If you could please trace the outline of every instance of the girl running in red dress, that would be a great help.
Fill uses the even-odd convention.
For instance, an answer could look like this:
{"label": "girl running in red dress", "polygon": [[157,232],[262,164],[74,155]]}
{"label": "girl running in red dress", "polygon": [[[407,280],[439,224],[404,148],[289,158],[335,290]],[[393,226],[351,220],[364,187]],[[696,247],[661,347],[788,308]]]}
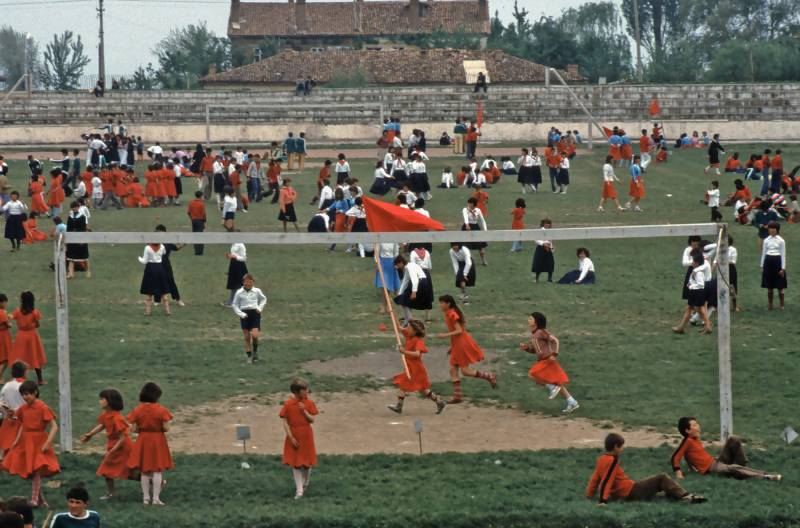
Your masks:
{"label": "girl running in red dress", "polygon": [[28,290],[20,294],[20,307],[13,311],[10,318],[15,320],[17,327],[17,332],[14,340],[8,362],[12,364],[17,361],[21,361],[27,364],[28,368],[32,368],[36,371],[38,385],[45,385],[42,374],[42,369],[47,362],[45,356],[43,345],[37,329],[40,325],[42,315],[35,307],[35,301],[34,294]]}
{"label": "girl running in red dress", "polygon": [[442,295],[439,299],[440,308],[444,314],[446,324],[448,329],[447,333],[437,334],[439,338],[450,338],[451,344],[450,353],[450,373],[454,391],[453,398],[446,403],[455,404],[462,402],[461,383],[459,373],[465,376],[483,379],[490,383],[493,389],[497,387],[496,373],[484,372],[469,368],[469,365],[483,361],[484,355],[480,348],[465,328],[465,317],[456,304],[455,299],[449,295]]}
{"label": "girl running in red dress", "polygon": [[30,478],[32,483],[31,506],[48,508],[42,492],[41,479],[59,473],[60,469],[52,444],[58,429],[54,413],[45,403],[38,399],[39,395],[38,385],[30,380],[23,383],[18,390],[25,402],[15,413],[16,419],[21,421],[21,427],[14,442],[2,462],[2,467],[12,475],[17,475],[25,479]]}
{"label": "girl running in red dress", "polygon": [[[165,505],[160,499],[160,493],[164,482],[163,472],[174,467],[171,455],[165,434],[169,429],[173,416],[166,408],[157,403],[163,393],[158,385],[152,382],[147,382],[140,391],[139,399],[141,403],[127,416],[127,420],[138,434],[127,462],[127,468],[132,469],[138,469],[141,473],[141,485],[143,493],[143,503],[161,506]],[[152,483],[152,499],[149,491]]]}
{"label": "girl running in red dress", "polygon": [[567,401],[562,413],[571,413],[579,408],[579,404],[568,391],[565,386],[569,382],[569,378],[556,359],[559,353],[559,341],[555,336],[546,330],[547,322],[546,318],[542,313],[534,312],[528,317],[528,322],[531,333],[531,338],[529,342],[520,344],[520,349],[527,351],[537,356],[537,360],[529,371],[529,377],[540,385],[544,385],[549,392],[549,399],[554,399],[561,393]]}
{"label": "girl running in red dress", "polygon": [[298,377],[292,381],[290,388],[292,395],[284,404],[280,411],[279,415],[283,422],[284,429],[286,434],[282,458],[283,464],[292,467],[293,475],[296,488],[295,499],[301,499],[309,484],[311,468],[317,464],[317,455],[315,447],[313,431],[311,425],[314,421],[318,411],[313,401],[308,398],[309,386],[307,381]]}
{"label": "girl running in red dress", "polygon": [[399,350],[405,357],[408,374],[402,371],[392,379],[398,387],[398,400],[396,404],[386,406],[393,411],[401,415],[403,409],[404,399],[408,393],[418,392],[435,402],[437,409],[436,414],[441,414],[447,403],[431,391],[431,386],[425,366],[422,360],[422,354],[429,352],[424,342],[426,331],[424,323],[418,320],[410,320],[408,326],[401,330],[406,339],[404,346]]}
{"label": "girl running in red dress", "polygon": [[105,478],[108,493],[99,500],[108,500],[115,496],[115,479],[125,480],[129,478],[130,470],[127,465],[132,448],[132,443],[129,436],[129,427],[121,413],[124,407],[124,402],[120,393],[114,389],[106,389],[99,393],[99,404],[103,411],[98,418],[98,424],[89,432],[81,436],[81,442],[86,443],[96,434],[105,430],[107,438],[106,450],[101,463],[97,470],[96,474]]}

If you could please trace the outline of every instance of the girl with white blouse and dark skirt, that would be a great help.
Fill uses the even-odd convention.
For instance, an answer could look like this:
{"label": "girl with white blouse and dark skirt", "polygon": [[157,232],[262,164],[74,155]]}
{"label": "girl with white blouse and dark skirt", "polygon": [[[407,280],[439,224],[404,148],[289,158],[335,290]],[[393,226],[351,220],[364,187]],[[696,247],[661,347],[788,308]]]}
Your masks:
{"label": "girl with white blouse and dark skirt", "polygon": [[469,248],[465,247],[460,243],[452,243],[449,253],[455,276],[455,286],[461,290],[460,300],[464,305],[469,305],[469,298],[466,288],[475,286],[476,276],[476,272]]}
{"label": "girl with white blouse and dark skirt", "polygon": [[[467,206],[462,209],[462,215],[463,223],[461,229],[463,231],[488,231],[486,222],[481,210],[476,207],[478,203],[476,198],[470,197],[467,202]],[[481,260],[482,265],[487,265],[485,250],[487,246],[487,242],[473,242],[465,244],[471,250],[478,250]]]}
{"label": "girl with white blouse and dark skirt", "polygon": [[[552,241],[546,240],[535,240],[535,248],[532,263],[532,272],[534,275],[534,282],[539,282],[539,277],[541,273],[547,273],[547,281],[552,283],[552,275],[554,271],[554,249]],[[543,231],[552,228],[552,223],[549,218],[545,218],[540,221],[540,227]]]}
{"label": "girl with white blouse and dark skirt", "polygon": [[402,186],[409,183],[409,179],[406,170],[406,163],[403,158],[401,149],[397,149],[394,153],[393,163],[391,168],[392,170],[391,174],[395,181],[397,188],[402,188]]}
{"label": "girl with white blouse and dark skirt", "polygon": [[[182,300],[174,276],[173,269],[171,265],[170,256],[171,252],[176,252],[180,250],[184,247],[184,244],[176,245],[177,244],[167,243],[169,244],[164,244],[165,252],[162,258],[162,262],[167,278],[171,298],[180,306],[185,306],[185,304]],[[160,224],[155,227],[156,232],[166,232],[166,227],[162,224]],[[155,298],[155,302],[160,302],[160,298]]]}
{"label": "girl with white blouse and dark skirt", "polygon": [[4,213],[6,218],[5,233],[5,237],[11,241],[12,248],[11,252],[19,251],[21,242],[25,238],[25,234],[23,222],[25,221],[28,208],[26,204],[19,200],[19,193],[13,190],[10,194],[10,201],[4,204],[0,208],[0,212]]}
{"label": "girl with white blouse and dark skirt", "polygon": [[688,295],[687,304],[681,321],[678,326],[671,328],[674,333],[682,334],[685,333],[685,327],[693,313],[698,313],[701,320],[703,321],[704,327],[700,332],[702,334],[712,334],[712,329],[711,324],[705,309],[706,298],[705,289],[705,284],[708,265],[701,251],[696,251],[692,253],[692,269],[687,283]]}
{"label": "girl with white blouse and dark skirt", "polygon": [[402,307],[404,314],[404,326],[413,318],[411,310],[431,310],[433,301],[433,291],[432,286],[426,275],[424,270],[417,264],[411,262],[407,262],[403,256],[397,256],[394,261],[394,267],[402,277],[399,295],[394,299],[395,303]]}
{"label": "girl with white blouse and dark skirt", "polygon": [[768,297],[768,309],[772,311],[773,307],[774,290],[777,289],[779,295],[780,309],[784,309],[785,305],[784,300],[784,291],[787,287],[786,262],[786,244],[783,238],[779,235],[780,229],[780,225],[775,222],[768,223],[768,237],[763,241],[761,258],[762,278],[761,287],[767,289]]}
{"label": "girl with white blouse and dark skirt", "polygon": [[393,185],[393,178],[384,168],[384,162],[377,161],[375,167],[373,184],[370,188],[369,192],[376,195],[383,196],[387,194],[391,189]]}
{"label": "girl with white blouse and dark skirt", "polygon": [[[529,154],[528,148],[522,148],[522,155],[518,160],[519,170],[517,180],[521,185],[523,195],[529,190],[532,192],[537,192],[537,187],[541,180],[541,160],[534,150],[534,154]],[[537,179],[537,171],[538,173],[538,182]]]}
{"label": "girl with white blouse and dark skirt", "polygon": [[248,273],[248,269],[246,263],[247,258],[246,253],[246,246],[242,243],[233,243],[229,252],[225,253],[226,258],[229,259],[229,264],[226,287],[230,293],[229,300],[221,304],[224,306],[230,307],[236,292],[243,284],[243,277]]}
{"label": "girl with white blouse and dark skirt", "polygon": [[[345,214],[351,226],[350,232],[367,232],[369,231],[366,219],[366,211],[361,197],[357,197],[354,204]],[[356,244],[359,256],[363,259],[365,256],[365,249],[363,244]]]}
{"label": "girl with white blouse and dark skirt", "polygon": [[431,198],[429,181],[426,166],[420,154],[415,153],[409,166],[411,188],[414,193],[428,200]]}
{"label": "girl with white blouse and dark skirt", "polygon": [[566,152],[562,150],[561,154],[556,181],[559,187],[559,194],[566,194],[568,186],[570,182],[569,175],[570,162]]}
{"label": "girl with white blouse and dark skirt", "polygon": [[145,305],[145,315],[151,315],[154,297],[163,297],[163,303],[166,315],[170,315],[170,307],[168,295],[169,289],[168,279],[162,261],[163,256],[166,252],[165,247],[161,244],[149,244],[144,249],[143,257],[139,257],[140,263],[145,264],[145,269],[140,289],[140,293],[146,296]]}
{"label": "girl with white blouse and dark skirt", "polygon": [[[430,251],[429,244],[408,244],[409,258],[409,262],[416,264],[423,270],[430,286],[431,292],[434,292],[434,286],[432,280],[432,261]],[[425,310],[425,317],[424,321],[427,323],[431,323],[429,310]],[[419,199],[418,202],[423,200]]]}
{"label": "girl with white blouse and dark skirt", "polygon": [[[66,245],[66,260],[68,268],[66,278],[70,279],[74,277],[76,262],[85,267],[86,278],[91,278],[88,244],[78,244],[70,243]],[[86,232],[88,228],[88,220],[86,216],[80,212],[80,203],[74,200],[70,205],[71,210],[66,223],[68,232]]]}
{"label": "girl with white blouse and dark skirt", "polygon": [[576,254],[579,259],[578,269],[567,272],[558,282],[560,284],[594,284],[596,280],[593,263],[590,258],[590,253],[588,249],[582,247],[577,249]]}

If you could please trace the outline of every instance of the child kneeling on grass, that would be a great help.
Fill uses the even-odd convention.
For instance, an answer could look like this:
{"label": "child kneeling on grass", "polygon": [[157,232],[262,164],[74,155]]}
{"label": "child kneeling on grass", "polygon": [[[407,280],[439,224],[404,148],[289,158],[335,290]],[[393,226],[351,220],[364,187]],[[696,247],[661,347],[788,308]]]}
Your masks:
{"label": "child kneeling on grass", "polygon": [[753,478],[780,482],[783,477],[779,474],[769,474],[763,471],[746,467],[747,459],[740,440],[733,436],[729,437],[722,449],[721,454],[716,458],[711,457],[704,448],[700,439],[701,431],[699,424],[694,417],[681,417],[678,423],[678,430],[684,438],[678,448],[671,457],[671,464],[677,478],[682,479],[684,475],[681,469],[681,460],[685,458],[689,467],[701,474],[714,474],[733,477],[739,480]]}
{"label": "child kneeling on grass", "polygon": [[664,473],[635,481],[626,476],[621,466],[619,458],[624,449],[624,438],[618,433],[609,433],[605,439],[605,447],[606,453],[597,458],[595,470],[589,481],[586,491],[586,497],[592,499],[599,492],[599,505],[604,505],[611,499],[630,501],[635,500],[649,500],[655,498],[659,492],[664,492],[669,498],[685,503],[700,503],[708,500],[699,495],[690,494]]}

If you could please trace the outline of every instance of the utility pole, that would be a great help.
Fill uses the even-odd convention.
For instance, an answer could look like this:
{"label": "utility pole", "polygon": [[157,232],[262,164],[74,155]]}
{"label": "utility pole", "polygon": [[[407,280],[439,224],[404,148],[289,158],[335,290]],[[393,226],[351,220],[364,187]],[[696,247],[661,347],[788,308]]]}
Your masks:
{"label": "utility pole", "polygon": [[105,69],[104,46],[104,6],[103,4],[104,0],[98,0],[99,4],[97,9],[99,20],[99,39],[98,54],[99,52],[98,65],[99,69],[98,74],[98,80],[102,81],[105,89]]}
{"label": "utility pole", "polygon": [[639,15],[639,4],[638,0],[633,0],[635,35],[636,44],[637,76],[638,82],[643,82],[643,71],[641,55],[641,37]]}
{"label": "utility pole", "polygon": [[32,92],[32,75],[29,63],[29,46],[32,39],[32,35],[30,33],[26,33],[24,41],[24,76],[27,94],[30,99]]}

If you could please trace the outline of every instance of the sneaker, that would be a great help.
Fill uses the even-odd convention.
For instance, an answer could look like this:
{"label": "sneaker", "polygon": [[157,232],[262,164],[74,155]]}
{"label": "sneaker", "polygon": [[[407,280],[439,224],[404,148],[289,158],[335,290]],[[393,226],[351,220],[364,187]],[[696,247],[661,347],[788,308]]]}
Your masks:
{"label": "sneaker", "polygon": [[440,399],[436,403],[437,409],[435,414],[440,415],[444,410],[447,404],[445,401]]}
{"label": "sneaker", "polygon": [[114,496],[113,494],[109,493],[100,497],[99,496],[99,500],[104,501],[112,499]]}
{"label": "sneaker", "polygon": [[184,301],[180,300],[178,300],[176,304],[181,307],[185,307],[186,305]]}
{"label": "sneaker", "polygon": [[598,207],[597,212],[604,212],[604,208],[602,207]]}
{"label": "sneaker", "polygon": [[567,404],[567,406],[561,412],[565,414],[569,414],[580,408],[578,401],[573,402],[575,403]]}
{"label": "sneaker", "polygon": [[548,400],[549,399],[551,400],[554,399],[558,396],[561,391],[561,386],[556,386],[551,390],[549,392]]}
{"label": "sneaker", "polygon": [[295,500],[301,499],[303,496],[303,492],[296,492],[296,493],[294,497]]}
{"label": "sneaker", "polygon": [[253,360],[254,361],[252,357],[248,355],[246,359],[246,363],[249,364],[253,364]]}
{"label": "sneaker", "polygon": [[402,408],[395,404],[393,405],[387,405],[387,408],[394,412],[398,414],[402,414]]}
{"label": "sneaker", "polygon": [[637,205],[634,209],[633,208],[634,212],[643,212],[643,210],[638,206]]}
{"label": "sneaker", "polygon": [[767,480],[776,482],[780,483],[782,479],[782,475],[780,474],[768,474],[764,476],[765,480]]}

